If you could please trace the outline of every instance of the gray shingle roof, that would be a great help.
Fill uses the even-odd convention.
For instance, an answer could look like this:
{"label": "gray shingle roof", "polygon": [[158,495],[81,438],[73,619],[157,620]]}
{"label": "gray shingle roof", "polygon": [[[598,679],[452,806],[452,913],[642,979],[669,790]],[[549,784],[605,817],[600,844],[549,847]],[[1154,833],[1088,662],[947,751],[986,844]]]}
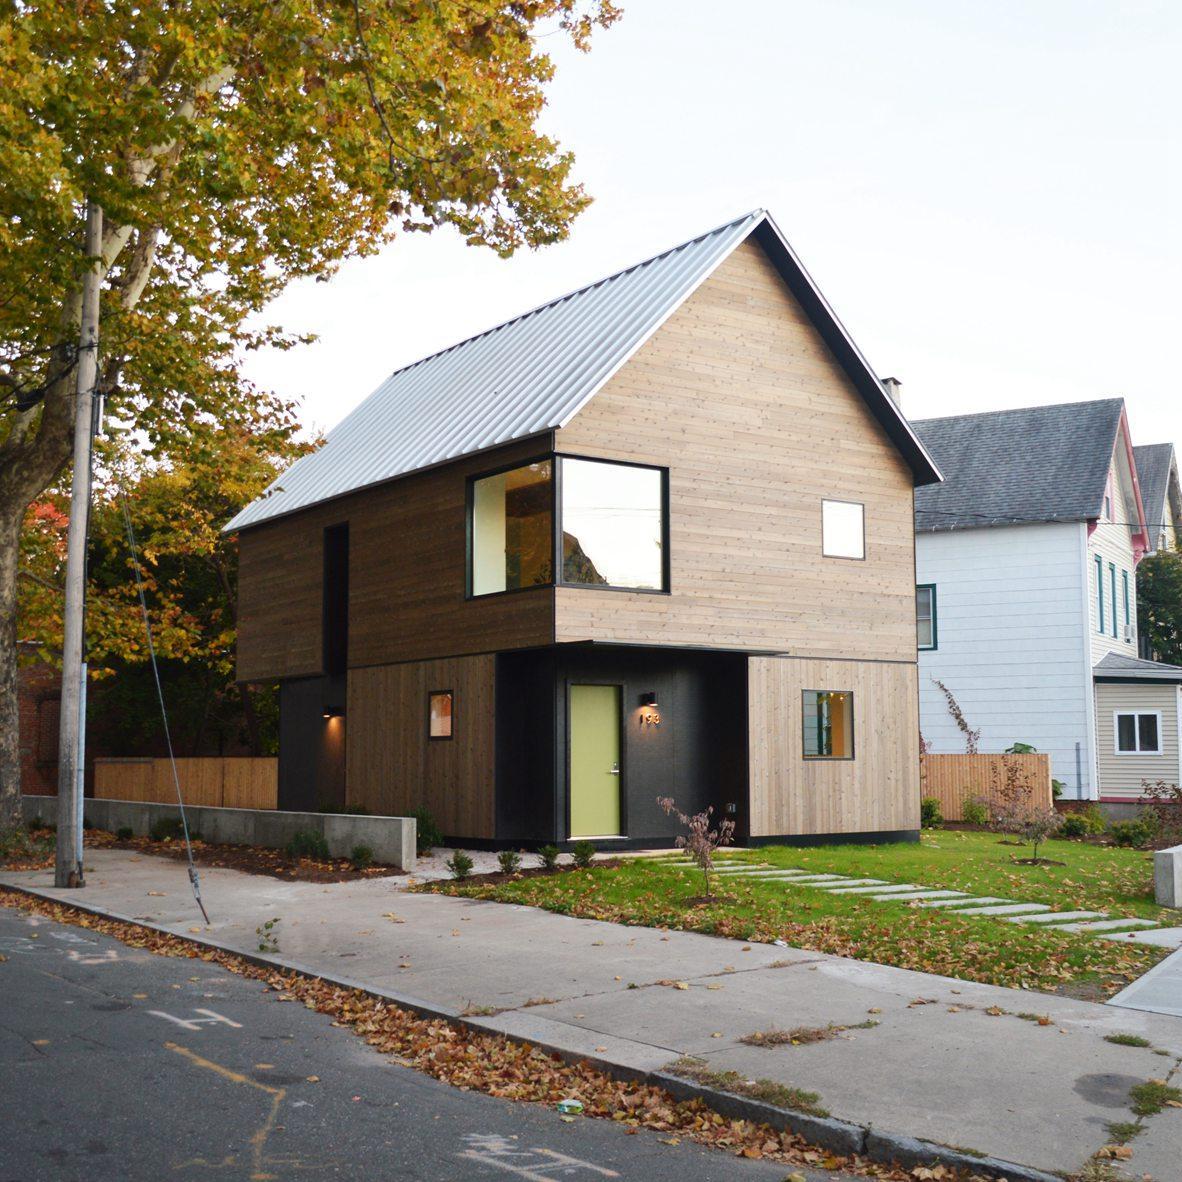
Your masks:
{"label": "gray shingle roof", "polygon": [[1167,503],[1171,470],[1174,460],[1174,449],[1171,443],[1136,446],[1133,450],[1149,532],[1151,551],[1156,549],[1162,523],[1169,518],[1170,507]]}
{"label": "gray shingle roof", "polygon": [[1094,666],[1093,673],[1099,679],[1119,680],[1158,681],[1182,684],[1182,667],[1131,657],[1116,653],[1108,653]]}
{"label": "gray shingle roof", "polygon": [[1085,520],[1099,516],[1123,407],[1123,399],[1110,399],[1008,410],[916,421],[911,424],[945,476],[944,483],[916,489],[916,531],[952,530],[1003,524]]}
{"label": "gray shingle roof", "polygon": [[243,528],[415,471],[564,426],[627,361],[735,248],[752,236],[763,247],[888,436],[912,468],[917,484],[941,479],[938,470],[766,211],[758,210],[397,371],[329,432],[319,450],[298,460],[224,528],[228,531]]}

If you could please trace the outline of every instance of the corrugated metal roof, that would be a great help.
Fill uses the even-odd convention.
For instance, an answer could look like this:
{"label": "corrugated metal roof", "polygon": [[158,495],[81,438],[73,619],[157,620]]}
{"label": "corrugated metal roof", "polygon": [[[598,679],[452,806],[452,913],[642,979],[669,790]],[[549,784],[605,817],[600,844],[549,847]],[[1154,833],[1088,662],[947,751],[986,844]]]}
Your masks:
{"label": "corrugated metal roof", "polygon": [[827,323],[818,325],[856,381],[875,414],[923,480],[939,479],[938,471],[764,210],[756,210],[662,253],[399,370],[327,434],[321,448],[297,461],[224,528],[229,531],[245,528],[390,479],[565,425],[733,250],[756,231],[798,296],[813,304],[810,315]]}

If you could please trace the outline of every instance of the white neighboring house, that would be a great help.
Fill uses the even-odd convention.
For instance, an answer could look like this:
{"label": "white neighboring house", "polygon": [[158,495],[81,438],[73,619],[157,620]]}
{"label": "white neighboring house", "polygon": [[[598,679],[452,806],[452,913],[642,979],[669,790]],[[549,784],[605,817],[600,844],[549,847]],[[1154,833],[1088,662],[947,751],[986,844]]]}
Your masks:
{"label": "white neighboring house", "polygon": [[915,421],[911,424],[945,475],[945,483],[916,489],[917,608],[919,617],[921,731],[934,752],[963,752],[964,742],[936,680],[951,689],[969,725],[981,730],[980,751],[999,752],[1023,742],[1050,754],[1064,797],[1119,802],[1139,798],[1143,779],[1181,782],[1182,668],[1138,659],[1135,573],[1151,542],[1122,398]]}

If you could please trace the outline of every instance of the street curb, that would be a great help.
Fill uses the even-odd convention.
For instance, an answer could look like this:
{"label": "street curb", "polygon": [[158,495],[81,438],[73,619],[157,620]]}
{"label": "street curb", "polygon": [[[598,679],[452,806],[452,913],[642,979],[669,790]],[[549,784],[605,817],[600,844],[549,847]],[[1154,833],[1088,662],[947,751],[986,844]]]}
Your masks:
{"label": "street curb", "polygon": [[839,1154],[859,1154],[877,1162],[912,1167],[936,1163],[1013,1182],[1062,1182],[1062,1176],[989,1156],[976,1156],[907,1135],[882,1132],[832,1117],[817,1117],[703,1085],[662,1070],[646,1071],[570,1050],[543,1040],[518,1036],[446,1007],[317,970],[302,964],[250,951],[92,905],[75,902],[57,893],[1,881],[4,889],[175,938],[214,951],[234,956],[259,967],[289,972],[389,1002],[420,1017],[440,1019],[479,1033],[498,1036],[520,1045],[534,1046],[571,1064],[586,1063],[614,1079],[651,1085],[667,1092],[677,1101],[697,1099],[725,1117],[763,1124],[801,1136],[812,1143]]}

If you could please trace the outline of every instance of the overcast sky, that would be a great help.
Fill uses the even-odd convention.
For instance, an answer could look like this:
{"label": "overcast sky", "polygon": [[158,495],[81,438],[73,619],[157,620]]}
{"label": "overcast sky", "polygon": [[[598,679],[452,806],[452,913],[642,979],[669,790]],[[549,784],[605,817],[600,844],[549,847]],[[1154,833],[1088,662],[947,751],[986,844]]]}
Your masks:
{"label": "overcast sky", "polygon": [[294,285],[274,306],[268,319],[320,335],[319,343],[284,354],[250,356],[249,376],[303,402],[305,423],[330,428],[394,369],[749,210],[768,208],[878,373],[900,377],[911,418],[1123,394],[1136,442],[1182,441],[1182,390],[1173,362],[1182,326],[1182,132],[1182,4],[1177,0],[737,0],[624,0],[626,15],[582,56],[552,37],[558,68],[544,125],[577,155],[577,175],[596,200],[564,244],[504,261],[445,232],[400,239],[376,258],[349,264],[331,282]]}

